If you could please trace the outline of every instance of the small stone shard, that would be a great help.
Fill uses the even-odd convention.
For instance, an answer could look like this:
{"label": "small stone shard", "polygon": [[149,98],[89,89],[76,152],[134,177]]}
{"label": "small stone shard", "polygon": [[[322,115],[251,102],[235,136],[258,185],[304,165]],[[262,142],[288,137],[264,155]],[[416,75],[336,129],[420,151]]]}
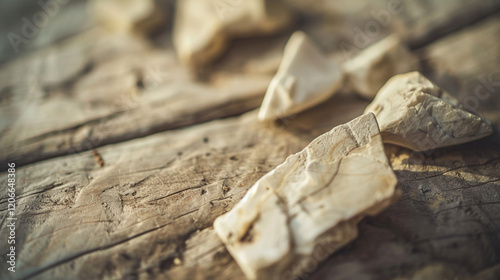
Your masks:
{"label": "small stone shard", "polygon": [[341,68],[320,51],[304,32],[295,32],[291,37],[284,50],[283,58],[279,69],[269,86],[260,109],[258,117],[261,120],[273,120],[291,115],[297,113],[321,103],[333,95],[342,86],[343,80],[343,76]]}
{"label": "small stone shard", "polygon": [[257,181],[239,203],[230,211],[215,220],[214,227],[218,235],[249,279],[294,279],[308,272],[311,258],[318,262],[357,237],[357,224],[365,215],[375,215],[387,207],[396,197],[396,189],[397,179],[388,163],[375,117],[370,113],[361,116],[346,124],[338,126],[315,139],[302,151],[289,157],[280,165]]}
{"label": "small stone shard", "polygon": [[225,49],[229,39],[241,37],[270,34],[286,27],[291,21],[291,12],[279,1],[253,0],[183,0],[177,2],[177,8],[173,39],[178,55],[183,63],[193,68],[205,65],[216,59]]}
{"label": "small stone shard", "polygon": [[390,79],[380,90],[372,103],[366,107],[365,112],[373,112],[377,117],[384,142],[402,146],[417,151],[425,151],[472,141],[488,136],[493,132],[491,126],[483,119],[458,107],[459,103],[457,100],[424,77],[420,72],[411,72],[410,73],[397,75]]}
{"label": "small stone shard", "polygon": [[391,35],[387,37],[367,48],[352,59],[345,62],[344,67],[346,74],[348,87],[363,97],[369,100],[373,99],[378,91],[388,79],[397,74],[406,73],[412,71],[419,70],[419,61],[417,57],[409,51],[401,40],[395,35]]}

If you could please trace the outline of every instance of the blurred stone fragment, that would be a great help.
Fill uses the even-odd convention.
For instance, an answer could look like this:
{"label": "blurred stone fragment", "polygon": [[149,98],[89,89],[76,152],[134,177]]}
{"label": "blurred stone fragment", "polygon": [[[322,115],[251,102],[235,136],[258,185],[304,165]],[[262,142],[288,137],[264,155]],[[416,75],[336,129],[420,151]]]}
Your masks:
{"label": "blurred stone fragment", "polygon": [[397,180],[387,160],[375,116],[370,113],[361,116],[346,124],[338,126],[315,139],[302,151],[289,157],[280,165],[257,181],[241,201],[229,212],[217,218],[214,224],[216,232],[249,279],[294,279],[307,272],[307,266],[312,258],[318,262],[357,237],[357,224],[365,215],[375,215],[388,206],[395,198]]}
{"label": "blurred stone fragment", "polygon": [[107,29],[114,32],[124,32],[137,31],[141,33],[150,33],[161,26],[166,22],[166,12],[162,10],[154,0],[91,0],[89,3],[90,10],[97,22]]}
{"label": "blurred stone fragment", "polygon": [[291,12],[279,1],[251,0],[183,0],[178,1],[173,35],[174,45],[181,60],[185,64],[194,68],[205,65],[215,59],[225,50],[228,40],[232,38],[271,34],[287,26],[291,21]]}
{"label": "blurred stone fragment", "polygon": [[401,40],[395,35],[390,35],[384,39],[368,47],[352,59],[347,61],[344,66],[347,75],[348,87],[368,100],[372,100],[375,96],[377,92],[385,83],[388,79],[397,74],[406,73],[412,71],[419,70],[419,61],[417,57],[409,51]]}
{"label": "blurred stone fragment", "polygon": [[297,113],[321,103],[330,97],[341,87],[343,80],[343,76],[341,68],[320,51],[304,32],[295,32],[291,37],[286,46],[279,70],[271,82],[265,96],[259,112],[259,120],[273,120],[291,115]]}
{"label": "blurred stone fragment", "polygon": [[367,106],[365,112],[373,112],[377,117],[384,142],[395,144],[417,151],[424,151],[469,142],[492,134],[492,127],[483,119],[458,107],[458,101],[442,90],[427,79],[419,72],[409,72],[411,73],[397,75],[389,80],[378,93],[373,102]]}

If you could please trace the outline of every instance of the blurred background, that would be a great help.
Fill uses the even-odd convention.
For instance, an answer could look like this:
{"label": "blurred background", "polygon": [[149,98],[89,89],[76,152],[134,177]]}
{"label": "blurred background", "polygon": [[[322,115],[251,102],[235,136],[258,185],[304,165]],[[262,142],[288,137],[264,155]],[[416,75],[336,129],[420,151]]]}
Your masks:
{"label": "blurred background", "polygon": [[[407,149],[385,148],[400,180],[405,179],[405,194],[397,206],[378,218],[362,222],[359,240],[341,251],[308,276],[314,279],[386,279],[443,279],[447,277],[486,277],[491,272],[480,273],[500,262],[499,210],[497,201],[492,201],[486,210],[480,209],[482,200],[498,199],[498,170],[500,114],[500,0],[357,0],[345,1],[323,0],[37,0],[0,0],[0,171],[6,171],[6,162],[15,162],[22,172],[19,193],[27,194],[19,213],[26,223],[19,230],[19,274],[6,276],[15,279],[109,278],[152,279],[182,275],[185,279],[242,279],[242,273],[210,229],[213,220],[237,202],[254,181],[320,134],[361,114],[370,100],[347,88],[324,103],[294,116],[278,120],[272,127],[264,129],[255,121],[255,112],[281,62],[284,47],[293,32],[303,30],[328,58],[341,65],[389,35],[395,35],[418,60],[417,68],[427,77],[459,100],[460,106],[490,120],[495,134],[477,143],[420,155],[426,164],[414,164],[414,173],[404,170],[409,165]],[[161,202],[185,178],[193,179],[178,188],[197,189],[207,185],[208,194],[199,199],[178,198],[167,202]],[[428,176],[440,178],[462,187],[492,183],[488,192],[475,188],[468,193],[450,194]],[[182,205],[198,205],[203,211],[191,220],[174,220],[187,212]],[[480,166],[443,179],[446,170],[469,166]],[[154,238],[134,243],[127,240],[150,232]],[[456,233],[464,237],[457,242],[446,239]],[[104,221],[102,225],[77,227],[98,220]],[[469,212],[462,212],[459,205],[473,205]],[[216,250],[210,253],[196,249],[213,246]],[[438,213],[447,207],[453,209],[443,216]],[[85,211],[75,210],[88,205]],[[176,225],[171,231],[167,224]]]}
{"label": "blurred background", "polygon": [[[437,38],[461,28],[498,11],[498,2],[493,0],[482,0],[480,4],[465,0],[455,1],[448,0],[442,1],[369,1],[361,0],[348,2],[323,0],[311,1],[283,0],[288,8],[292,8],[296,19],[294,27],[321,23],[322,28],[337,28],[343,32],[329,32],[329,36],[324,36],[320,41],[325,49],[335,49],[340,44],[334,44],[343,36],[355,33],[357,29],[367,33],[364,26],[355,25],[363,22],[371,28],[367,35],[371,41],[376,41],[390,32],[396,32],[407,40],[411,48],[418,48]],[[171,32],[176,0],[148,1],[155,4],[138,4],[133,1],[110,1],[117,3],[97,4],[87,0],[34,1],[24,0],[1,0],[1,35],[0,62],[5,62],[17,56],[63,40],[93,28],[106,27],[113,31],[118,31],[125,21],[134,21],[139,22],[150,21],[150,26],[139,31],[155,31],[150,38],[154,39]],[[218,1],[207,1],[220,17],[230,13],[239,6],[242,0],[222,0]],[[147,10],[154,6],[154,10]],[[369,21],[376,21],[373,25]],[[314,33],[321,33],[320,29]]]}
{"label": "blurred background", "polygon": [[[100,137],[85,132],[74,146],[79,150],[135,138],[201,121],[178,119],[185,111],[196,112],[195,106],[204,106],[198,98],[204,92],[214,92],[226,108],[203,116],[203,120],[238,114],[259,106],[269,81],[279,66],[284,45],[295,30],[302,30],[334,61],[340,65],[390,34],[395,34],[411,52],[418,57],[419,65],[415,68],[456,97],[471,111],[496,108],[498,101],[492,95],[470,96],[477,87],[484,87],[488,92],[496,92],[498,57],[492,57],[498,49],[496,16],[500,7],[499,0],[475,1],[471,0],[419,1],[404,0],[356,1],[262,1],[222,0],[198,1],[149,0],[103,1],[65,0],[15,1],[1,0],[0,85],[2,143],[7,151],[3,157],[27,163],[66,154],[70,148],[65,144],[45,144],[43,151],[36,145],[12,150],[14,143],[34,137],[43,142],[40,137],[58,130],[80,126],[90,121],[101,120],[101,125],[107,136]],[[454,39],[453,35],[474,26],[486,35],[473,34]],[[146,112],[153,117],[141,119],[139,112]],[[388,77],[382,75],[378,82],[381,86]],[[493,21],[482,28],[477,25],[488,20]],[[116,118],[124,111],[129,118]],[[119,123],[110,126],[110,118]],[[131,127],[131,119],[138,124]],[[194,108],[183,108],[195,104]]]}

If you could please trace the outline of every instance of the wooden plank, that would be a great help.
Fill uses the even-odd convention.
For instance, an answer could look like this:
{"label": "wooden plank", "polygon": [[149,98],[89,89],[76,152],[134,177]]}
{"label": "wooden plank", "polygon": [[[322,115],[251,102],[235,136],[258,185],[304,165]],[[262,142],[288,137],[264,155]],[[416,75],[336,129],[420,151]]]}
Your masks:
{"label": "wooden plank", "polygon": [[390,32],[395,32],[403,38],[411,48],[415,49],[423,47],[440,38],[457,31],[499,11],[500,11],[500,0],[477,1],[473,0],[445,0],[441,1],[425,0],[418,1],[410,0],[364,0],[353,2],[331,1],[320,1],[308,2],[297,0],[285,0],[303,16],[306,25],[312,25],[311,32],[316,35],[315,39],[323,43],[323,47],[332,50],[349,49],[347,56],[355,55],[349,52],[365,48],[383,38]]}
{"label": "wooden plank", "polygon": [[[326,103],[272,126],[256,122],[256,112],[181,129],[168,131],[123,143],[110,145],[96,149],[104,165],[89,151],[35,163],[17,170],[18,221],[17,236],[18,272],[9,275],[2,269],[1,279],[64,279],[69,277],[80,279],[156,279],[243,279],[243,274],[219,241],[210,227],[215,217],[229,210],[255,181],[291,154],[298,151],[318,135],[359,115],[367,103],[347,94],[334,97]],[[303,270],[314,279],[386,279],[399,276],[410,277],[433,265],[444,268],[432,270],[434,278],[443,278],[451,269],[459,277],[480,277],[499,272],[494,265],[500,263],[500,188],[500,144],[499,88],[496,84],[500,54],[494,38],[498,38],[498,19],[491,17],[457,33],[446,37],[421,50],[428,68],[425,74],[463,101],[480,86],[494,91],[474,109],[491,119],[496,131],[491,137],[472,143],[424,153],[412,153],[408,150],[387,145],[387,154],[398,177],[403,195],[399,201],[379,216],[363,220],[360,226],[360,237],[318,267],[312,259],[310,267]],[[74,85],[82,100],[106,80],[107,69],[117,69],[123,58],[128,66],[134,55],[120,54],[113,60],[101,63]],[[7,235],[6,221],[7,191],[4,187],[0,192],[1,237]],[[168,61],[172,57],[162,53],[148,53],[144,56],[154,61]],[[268,75],[266,64],[257,64],[256,78]],[[97,105],[96,120],[105,119],[109,112]],[[491,82],[484,84],[477,77],[493,74]],[[132,125],[129,118],[114,129],[127,124],[126,129],[141,127]],[[7,174],[1,173],[0,184],[7,185]],[[151,112],[148,108],[139,110],[138,118]],[[130,75],[119,73],[117,79],[125,81]],[[196,92],[211,91],[197,84]],[[148,104],[156,104],[157,99],[144,98]],[[243,74],[238,72],[233,77],[235,84]],[[1,243],[0,252],[7,252],[6,243]],[[199,108],[185,115],[200,114]],[[87,100],[99,100],[100,93]],[[140,47],[135,54],[143,54]]]}
{"label": "wooden plank", "polygon": [[495,39],[500,37],[500,14],[497,14],[463,30],[459,33],[447,36],[419,52],[424,64],[428,69],[428,76],[432,79],[439,82],[441,87],[455,94],[465,109],[482,113],[496,123],[500,106],[500,99],[496,98],[500,90],[500,74],[499,59],[500,41]]}
{"label": "wooden plank", "polygon": [[[20,165],[86,150],[104,145],[141,137],[154,133],[219,118],[240,114],[259,105],[267,84],[279,62],[282,47],[288,34],[279,35],[275,37],[236,41],[227,55],[214,66],[202,71],[217,76],[215,83],[213,76],[205,83],[196,82],[176,61],[168,39],[163,49],[151,46],[146,39],[131,35],[107,33],[97,27],[57,44],[3,66],[0,72],[0,93],[3,101],[1,107],[3,120],[0,124],[0,147],[4,152],[0,156],[2,167],[9,161],[15,161]],[[421,46],[442,35],[435,30],[453,31],[500,8],[500,1],[494,0],[479,3],[471,0],[463,0],[437,4],[431,1],[418,2],[412,1],[363,1],[356,5],[332,4],[323,3],[320,9],[314,5],[305,7],[298,2],[302,14],[321,13],[327,16],[336,15],[336,21],[325,18],[316,21],[309,15],[302,26],[320,45],[340,62],[385,36],[392,30],[396,30],[413,46]],[[368,26],[376,25],[371,33]],[[382,23],[384,15],[389,17]],[[162,95],[163,90],[171,93]]]}
{"label": "wooden plank", "polygon": [[[60,2],[47,4],[46,2],[39,3],[27,0],[18,0],[15,4],[4,2],[0,3],[0,10],[5,11],[0,19],[0,24],[2,28],[0,39],[0,64],[8,61],[26,53],[79,33],[87,29],[94,24],[92,17],[86,11],[86,1],[78,0],[67,1],[67,3]],[[45,14],[50,15],[47,20],[34,16],[41,11]],[[46,3],[49,13],[41,6]],[[29,23],[33,24],[32,28],[28,27]]]}
{"label": "wooden plank", "polygon": [[[284,40],[280,39],[262,49],[263,40],[233,50],[238,56],[247,58],[251,62],[221,66],[206,82],[196,81],[186,69],[179,65],[171,48],[165,50],[155,49],[141,38],[125,35],[111,35],[95,30],[72,39],[59,46],[54,46],[27,58],[13,63],[3,69],[0,83],[5,99],[12,99],[2,106],[6,116],[0,127],[2,131],[0,146],[3,152],[0,158],[0,162],[16,161],[20,165],[54,157],[83,151],[107,144],[119,142],[148,135],[157,132],[239,114],[259,106],[268,84],[277,66],[275,56],[279,57]],[[91,38],[96,38],[94,43],[84,44]]]}
{"label": "wooden plank", "polygon": [[[131,278],[150,279],[160,277],[176,279],[243,279],[242,273],[217,239],[210,228],[215,217],[229,210],[258,178],[280,163],[290,154],[298,151],[316,136],[336,125],[348,121],[361,113],[367,103],[349,95],[338,95],[325,103],[275,126],[267,126],[256,122],[256,111],[239,117],[215,121],[179,130],[169,131],[124,143],[112,145],[97,149],[105,164],[101,168],[91,152],[70,155],[19,168],[17,172],[18,184],[18,270],[15,279],[58,279],[71,275],[77,278]],[[412,153],[405,149],[387,146],[387,153],[400,182],[404,197],[378,217],[365,220],[360,224],[360,237],[317,269],[313,264],[310,272],[313,279],[328,279],[334,275],[341,278],[387,278],[409,275],[426,265],[439,264],[460,268],[465,274],[474,275],[500,261],[500,225],[498,221],[500,213],[500,162],[499,133],[481,141],[426,153]],[[481,37],[496,34],[497,19],[490,19],[443,40],[474,43]],[[480,54],[491,59],[498,58],[499,53],[487,44]],[[451,44],[442,41],[431,45],[425,53],[432,54]],[[0,202],[3,225],[6,217],[6,193],[3,189]],[[474,81],[475,71],[467,71],[460,76],[465,82]],[[482,69],[471,64],[483,62],[479,58],[461,66],[465,69]],[[497,109],[487,106],[478,108],[481,113],[492,114]],[[446,79],[439,79],[437,67],[433,73],[438,82],[446,84]],[[433,56],[434,61],[451,59],[446,56]],[[2,173],[0,183],[6,184],[6,174]],[[497,130],[500,124],[497,118],[492,119]],[[0,231],[4,237],[7,229],[2,225]],[[442,51],[450,57],[457,54]]]}
{"label": "wooden plank", "polygon": [[[18,218],[23,221],[18,228],[19,256],[19,273],[15,274],[16,278],[35,277],[58,279],[69,273],[80,278],[123,277],[132,277],[137,273],[159,273],[168,268],[176,256],[182,258],[183,243],[197,230],[209,227],[217,216],[230,209],[242,196],[254,181],[280,163],[290,154],[296,152],[320,133],[361,113],[366,103],[352,97],[340,97],[322,107],[321,114],[309,114],[296,118],[297,125],[290,125],[285,128],[264,126],[256,120],[256,112],[236,118],[212,122],[177,131],[165,132],[125,143],[102,147],[98,151],[104,162],[104,167],[100,168],[90,152],[67,156],[34,164],[18,170]],[[326,117],[325,112],[336,108],[347,113],[337,118]],[[2,190],[2,218],[6,216],[5,190]],[[309,129],[300,126],[303,121],[319,123]],[[124,265],[123,261],[129,261],[131,265]],[[6,183],[4,174],[1,182]]]}

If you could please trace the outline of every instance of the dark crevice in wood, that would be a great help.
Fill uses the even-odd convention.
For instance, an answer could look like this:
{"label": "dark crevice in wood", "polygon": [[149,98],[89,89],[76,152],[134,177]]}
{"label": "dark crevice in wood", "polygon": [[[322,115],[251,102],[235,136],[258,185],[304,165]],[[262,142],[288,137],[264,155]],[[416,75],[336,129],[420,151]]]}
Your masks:
{"label": "dark crevice in wood", "polygon": [[[37,154],[32,154],[21,157],[11,158],[4,158],[0,160],[0,172],[6,171],[7,162],[15,162],[18,167],[62,156],[65,156],[90,150],[110,144],[114,144],[131,140],[170,130],[174,130],[193,125],[201,124],[207,122],[217,119],[225,119],[238,116],[256,108],[262,100],[262,95],[244,100],[235,100],[221,104],[218,106],[206,109],[189,116],[180,116],[176,122],[167,122],[152,126],[146,129],[133,132],[127,132],[120,135],[113,135],[107,138],[102,139],[97,143],[91,139],[86,139],[86,143],[74,143],[72,148],[61,149],[51,153]],[[46,139],[66,134],[70,139],[74,131],[87,126],[94,127],[100,123],[107,121],[111,122],[115,119],[121,117],[127,111],[120,111],[99,119],[94,119],[72,127],[47,133],[22,141],[21,145],[28,145]],[[225,112],[223,116],[219,112]]]}
{"label": "dark crevice in wood", "polygon": [[[237,116],[255,108],[260,104],[261,96],[250,100],[238,101],[232,101],[213,108],[209,108],[189,117],[179,116],[178,121],[173,123],[168,122],[154,126],[139,132],[131,132],[121,135],[114,135],[97,143],[93,143],[92,139],[86,139],[88,143],[77,143],[70,149],[63,149],[50,153],[39,153],[21,157],[4,159],[0,160],[0,172],[6,171],[5,163],[10,162],[15,162],[21,166],[53,158],[86,151],[106,145],[118,143],[138,138],[165,131],[203,123],[209,121],[216,119],[220,119]],[[409,42],[411,49],[420,49],[429,45],[435,41],[450,35],[476,23],[485,20],[489,17],[496,16],[500,9],[500,5],[492,9],[476,11],[476,15],[472,17],[469,15],[460,15],[457,20],[451,21],[447,26],[438,26],[435,30],[431,30],[429,36],[426,36],[424,40]],[[72,133],[80,128],[87,127],[93,128],[96,124],[116,119],[129,111],[119,111],[103,118],[93,119],[71,127],[42,134],[22,141],[20,145],[27,145],[53,137],[67,134],[71,138]],[[221,116],[217,112],[223,111],[228,113],[225,116]],[[84,73],[90,71],[91,65],[85,68]],[[138,79],[138,85],[139,87],[142,79]]]}
{"label": "dark crevice in wood", "polygon": [[500,179],[494,179],[496,180],[485,181],[487,182],[482,182],[476,185],[474,185],[463,187],[449,189],[443,190],[444,192],[449,191],[453,191],[457,190],[468,189],[478,187],[484,186],[485,185],[491,183],[499,182],[500,180]]}
{"label": "dark crevice in wood", "polygon": [[[20,142],[21,145],[28,145],[44,139],[50,137],[68,133],[72,133],[76,130],[86,126],[89,126],[97,124],[101,122],[111,120],[117,118],[127,112],[125,111],[119,111],[102,118],[92,119],[74,126],[58,130],[56,130],[49,132],[36,136],[29,138]],[[78,152],[82,152],[80,151],[75,151]]]}
{"label": "dark crevice in wood", "polygon": [[490,18],[499,16],[500,10],[500,3],[497,3],[496,7],[492,8],[488,7],[487,9],[479,9],[474,12],[474,16],[471,16],[471,11],[466,11],[461,14],[453,19],[449,21],[445,24],[436,26],[428,32],[424,38],[415,38],[413,39],[409,38],[407,43],[411,50],[416,50],[421,49],[445,37],[449,36],[473,25],[480,22],[488,20]]}
{"label": "dark crevice in wood", "polygon": [[[19,196],[15,199],[19,200],[23,198],[29,197],[35,195],[49,191],[59,186],[64,185],[61,183],[56,183],[54,182],[47,186],[42,189],[42,190],[29,193]],[[5,198],[4,201],[0,201],[0,205],[6,203],[7,203],[7,198]],[[8,210],[6,209],[0,209],[0,212]]]}

